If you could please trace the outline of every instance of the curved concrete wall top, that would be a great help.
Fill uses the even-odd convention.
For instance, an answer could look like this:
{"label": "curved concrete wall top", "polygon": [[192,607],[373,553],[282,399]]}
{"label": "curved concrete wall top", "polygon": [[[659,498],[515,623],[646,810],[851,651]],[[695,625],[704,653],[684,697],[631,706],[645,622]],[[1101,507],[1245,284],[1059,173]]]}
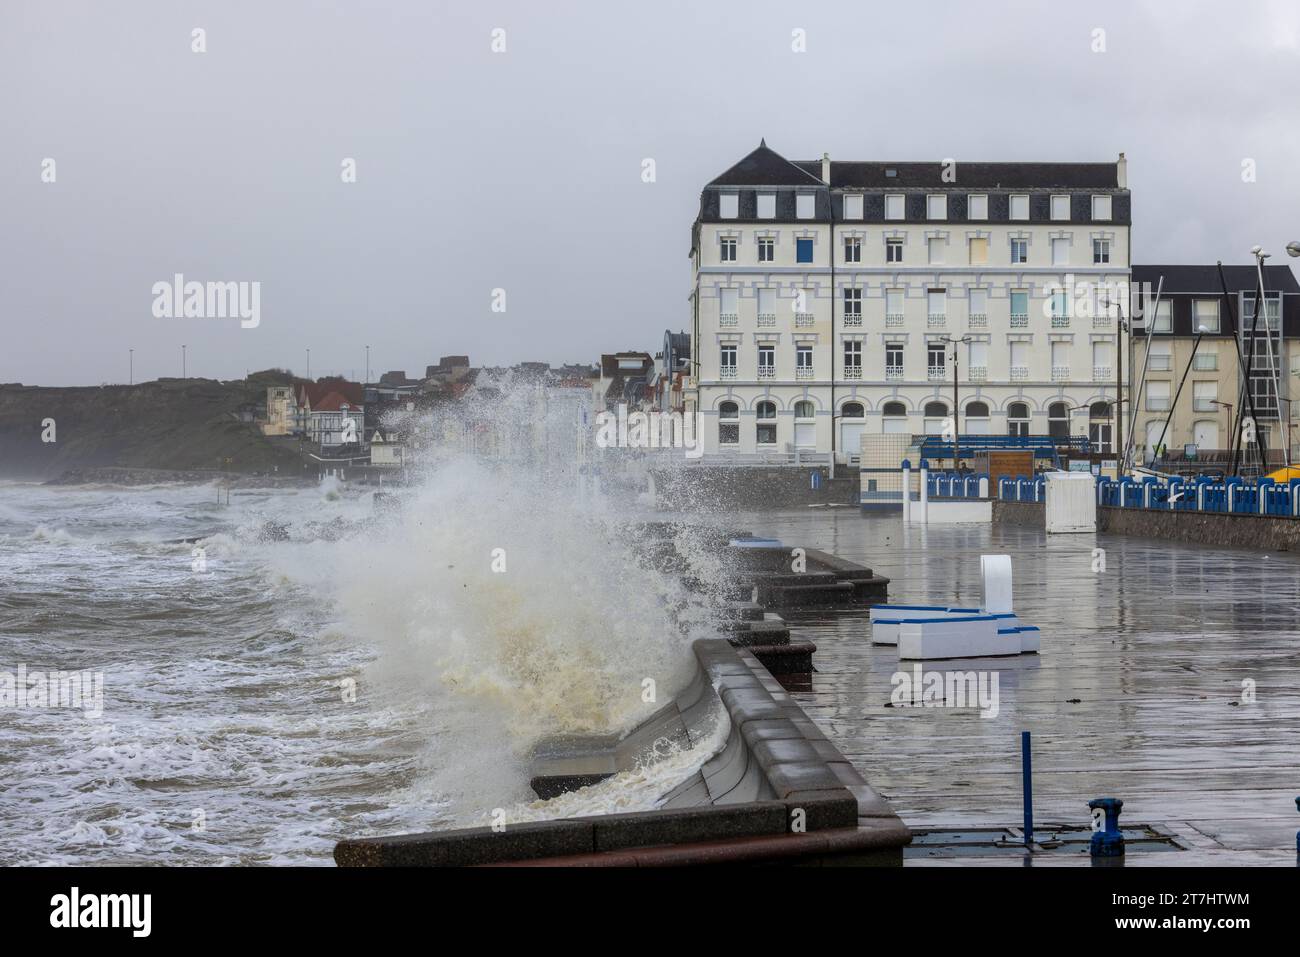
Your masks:
{"label": "curved concrete wall top", "polygon": [[486,827],[401,836],[344,840],[334,849],[337,864],[354,866],[413,865],[453,866],[510,863],[641,865],[820,859],[891,864],[901,863],[901,849],[911,835],[882,796],[875,792],[751,653],[720,639],[696,641],[694,648],[699,667],[691,682],[675,700],[622,738],[570,738],[550,740],[538,749],[534,789],[556,793],[631,767],[652,755],[657,741],[705,739],[723,711],[731,726],[726,745],[694,775],[677,786],[655,811],[546,821],[494,830]]}

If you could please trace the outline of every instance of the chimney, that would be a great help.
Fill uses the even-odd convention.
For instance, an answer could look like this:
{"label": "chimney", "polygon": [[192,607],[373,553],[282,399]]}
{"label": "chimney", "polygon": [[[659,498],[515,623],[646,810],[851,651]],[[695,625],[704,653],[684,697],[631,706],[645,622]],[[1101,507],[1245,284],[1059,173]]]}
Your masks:
{"label": "chimney", "polygon": [[828,153],[824,153],[821,163],[821,177],[824,183],[829,186],[831,181],[831,161]]}
{"label": "chimney", "polygon": [[1117,166],[1117,183],[1119,188],[1127,188],[1127,162],[1125,152],[1120,152],[1118,157]]}

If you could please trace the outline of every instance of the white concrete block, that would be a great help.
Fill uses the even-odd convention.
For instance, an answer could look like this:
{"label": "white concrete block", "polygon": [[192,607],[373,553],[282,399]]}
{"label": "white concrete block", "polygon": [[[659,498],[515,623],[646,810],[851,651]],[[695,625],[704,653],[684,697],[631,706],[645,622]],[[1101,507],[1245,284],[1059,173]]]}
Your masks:
{"label": "white concrete block", "polygon": [[1012,594],[1013,588],[1011,559],[1009,555],[984,555],[980,557],[981,567],[982,591],[982,609],[986,614],[1012,613]]}
{"label": "white concrete block", "polygon": [[1017,655],[1021,652],[1019,634],[999,635],[999,620],[991,616],[963,616],[954,618],[907,621],[899,626],[899,658],[910,660],[923,660]]}

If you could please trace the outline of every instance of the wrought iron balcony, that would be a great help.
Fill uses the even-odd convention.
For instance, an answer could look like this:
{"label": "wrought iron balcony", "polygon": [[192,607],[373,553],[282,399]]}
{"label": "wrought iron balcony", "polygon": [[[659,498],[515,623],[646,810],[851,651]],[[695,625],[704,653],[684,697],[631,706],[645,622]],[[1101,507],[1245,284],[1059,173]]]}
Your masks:
{"label": "wrought iron balcony", "polygon": [[737,326],[739,321],[739,317],[737,313],[721,313],[719,317],[719,325],[723,327],[728,327]]}

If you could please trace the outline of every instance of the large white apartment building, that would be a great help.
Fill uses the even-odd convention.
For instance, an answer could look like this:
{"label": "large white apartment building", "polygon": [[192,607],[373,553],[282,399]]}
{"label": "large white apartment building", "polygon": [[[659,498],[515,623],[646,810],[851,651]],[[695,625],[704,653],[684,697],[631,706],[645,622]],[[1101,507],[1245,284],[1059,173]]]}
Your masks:
{"label": "large white apartment building", "polygon": [[704,188],[692,235],[691,317],[695,376],[685,394],[688,411],[696,410],[705,454],[808,451],[856,454],[861,433],[941,433],[953,410],[955,360],[959,433],[1088,435],[1110,452],[1121,373],[1118,316],[1128,314],[1130,203],[1124,155],[1112,163],[1015,163],[788,161],[763,144]]}

